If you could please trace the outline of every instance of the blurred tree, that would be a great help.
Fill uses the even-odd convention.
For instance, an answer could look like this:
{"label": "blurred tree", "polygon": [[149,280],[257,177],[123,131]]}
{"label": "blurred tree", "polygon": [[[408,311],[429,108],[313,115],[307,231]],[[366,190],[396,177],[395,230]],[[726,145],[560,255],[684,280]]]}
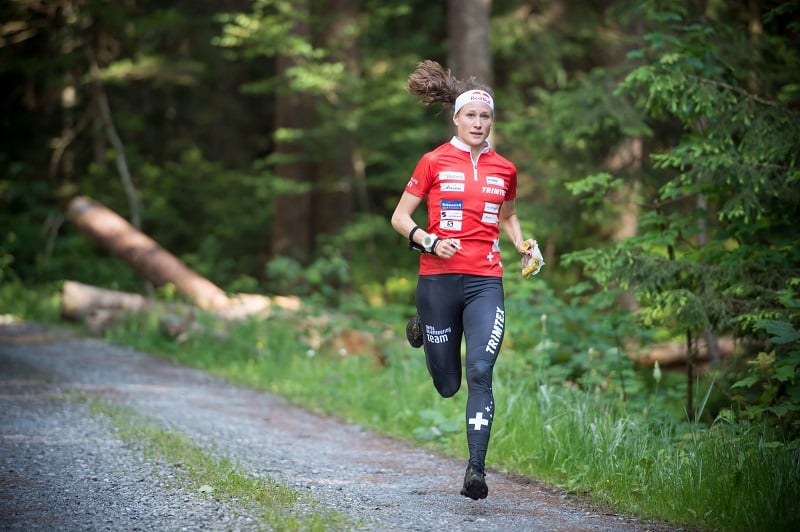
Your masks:
{"label": "blurred tree", "polygon": [[[745,418],[760,419],[768,415],[795,436],[800,433],[800,353],[795,332],[800,328],[800,253],[797,248],[800,195],[797,182],[800,178],[797,156],[800,146],[798,71],[790,67],[800,60],[796,15],[800,6],[783,5],[768,12],[763,19],[769,22],[755,39],[748,29],[749,12],[733,8],[707,8],[703,25],[681,2],[664,2],[649,12],[648,46],[635,55],[644,63],[629,74],[617,93],[629,96],[646,114],[655,134],[663,130],[676,132],[661,137],[663,148],[653,153],[650,172],[661,179],[660,186],[647,189],[638,235],[604,249],[598,247],[576,254],[601,287],[616,283],[635,292],[643,306],[641,317],[645,325],[661,327],[676,335],[685,335],[689,353],[697,352],[696,338],[707,330],[733,334],[758,351],[772,349],[771,354],[744,357],[757,373],[734,384],[753,391],[745,394],[734,389],[729,392]],[[596,175],[572,185],[574,191],[597,203],[622,182],[608,174]],[[687,408],[690,418],[694,416],[692,365],[690,359]],[[769,64],[758,59],[769,52],[773,56]],[[682,130],[662,126],[675,121]],[[733,17],[739,24],[726,24]]]}
{"label": "blurred tree", "polygon": [[492,85],[493,81],[490,42],[490,19],[492,0],[448,0],[447,25],[449,44],[448,65],[454,75],[459,78],[466,79],[473,76],[484,83]]}
{"label": "blurred tree", "polygon": [[312,200],[316,177],[314,167],[313,152],[314,146],[307,138],[307,133],[316,125],[313,95],[300,86],[301,74],[306,62],[314,58],[307,56],[312,51],[309,16],[309,1],[277,2],[275,7],[285,18],[286,34],[282,44],[277,48],[275,57],[276,65],[277,89],[275,95],[275,123],[276,141],[273,157],[276,162],[274,169],[276,178],[284,182],[273,198],[274,204],[271,232],[271,255],[276,256],[287,256],[306,260],[312,252],[314,222],[316,215]]}

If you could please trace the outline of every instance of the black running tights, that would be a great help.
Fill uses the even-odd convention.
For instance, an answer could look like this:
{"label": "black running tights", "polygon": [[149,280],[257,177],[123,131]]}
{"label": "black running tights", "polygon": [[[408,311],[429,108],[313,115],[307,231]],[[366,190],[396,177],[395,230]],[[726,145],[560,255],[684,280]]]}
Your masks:
{"label": "black running tights", "polygon": [[420,276],[416,291],[416,303],[422,325],[427,366],[435,387],[442,397],[452,397],[459,389],[462,381],[461,354],[462,336],[466,343],[465,367],[468,392],[465,420],[470,462],[483,467],[487,450],[494,412],[492,385],[492,371],[503,340],[505,328],[504,298],[502,280],[498,278],[456,274]]}

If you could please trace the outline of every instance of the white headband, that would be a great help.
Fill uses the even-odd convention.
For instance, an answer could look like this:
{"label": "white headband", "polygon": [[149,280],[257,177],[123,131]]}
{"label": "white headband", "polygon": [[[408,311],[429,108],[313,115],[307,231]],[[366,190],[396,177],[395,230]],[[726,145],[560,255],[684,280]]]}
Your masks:
{"label": "white headband", "polygon": [[494,112],[494,104],[492,96],[484,90],[470,90],[460,94],[457,98],[454,105],[454,117],[464,105],[470,102],[480,102],[488,105]]}

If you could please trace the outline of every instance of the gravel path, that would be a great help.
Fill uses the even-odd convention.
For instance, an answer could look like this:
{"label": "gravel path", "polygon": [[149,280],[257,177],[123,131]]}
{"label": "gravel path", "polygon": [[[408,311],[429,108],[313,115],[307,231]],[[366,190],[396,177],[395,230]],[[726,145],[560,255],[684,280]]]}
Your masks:
{"label": "gravel path", "polygon": [[31,324],[0,324],[0,530],[255,530],[261,527],[248,511],[172,485],[176,464],[161,464],[145,458],[142,450],[119,439],[107,419],[89,413],[86,404],[64,398],[67,392],[83,392],[134,408],[142,415],[184,435],[203,448],[236,461],[248,473],[273,479],[312,496],[326,507],[367,523],[364,530],[668,530],[664,526],[615,515],[602,515],[580,507],[574,499],[530,481],[488,470],[489,498],[475,502],[458,495],[465,464],[293,406],[281,398],[236,387],[196,370],[179,367],[126,348],[91,339],[74,339]]}

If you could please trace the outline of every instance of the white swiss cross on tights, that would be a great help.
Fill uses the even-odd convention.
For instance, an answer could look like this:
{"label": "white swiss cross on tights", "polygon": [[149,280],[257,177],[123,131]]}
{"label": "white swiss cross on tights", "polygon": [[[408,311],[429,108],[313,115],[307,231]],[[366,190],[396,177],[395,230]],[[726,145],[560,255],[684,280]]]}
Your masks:
{"label": "white swiss cross on tights", "polygon": [[468,424],[472,424],[474,425],[473,429],[480,431],[482,426],[488,426],[489,420],[483,418],[483,413],[479,411],[474,418],[470,418],[468,421]]}

